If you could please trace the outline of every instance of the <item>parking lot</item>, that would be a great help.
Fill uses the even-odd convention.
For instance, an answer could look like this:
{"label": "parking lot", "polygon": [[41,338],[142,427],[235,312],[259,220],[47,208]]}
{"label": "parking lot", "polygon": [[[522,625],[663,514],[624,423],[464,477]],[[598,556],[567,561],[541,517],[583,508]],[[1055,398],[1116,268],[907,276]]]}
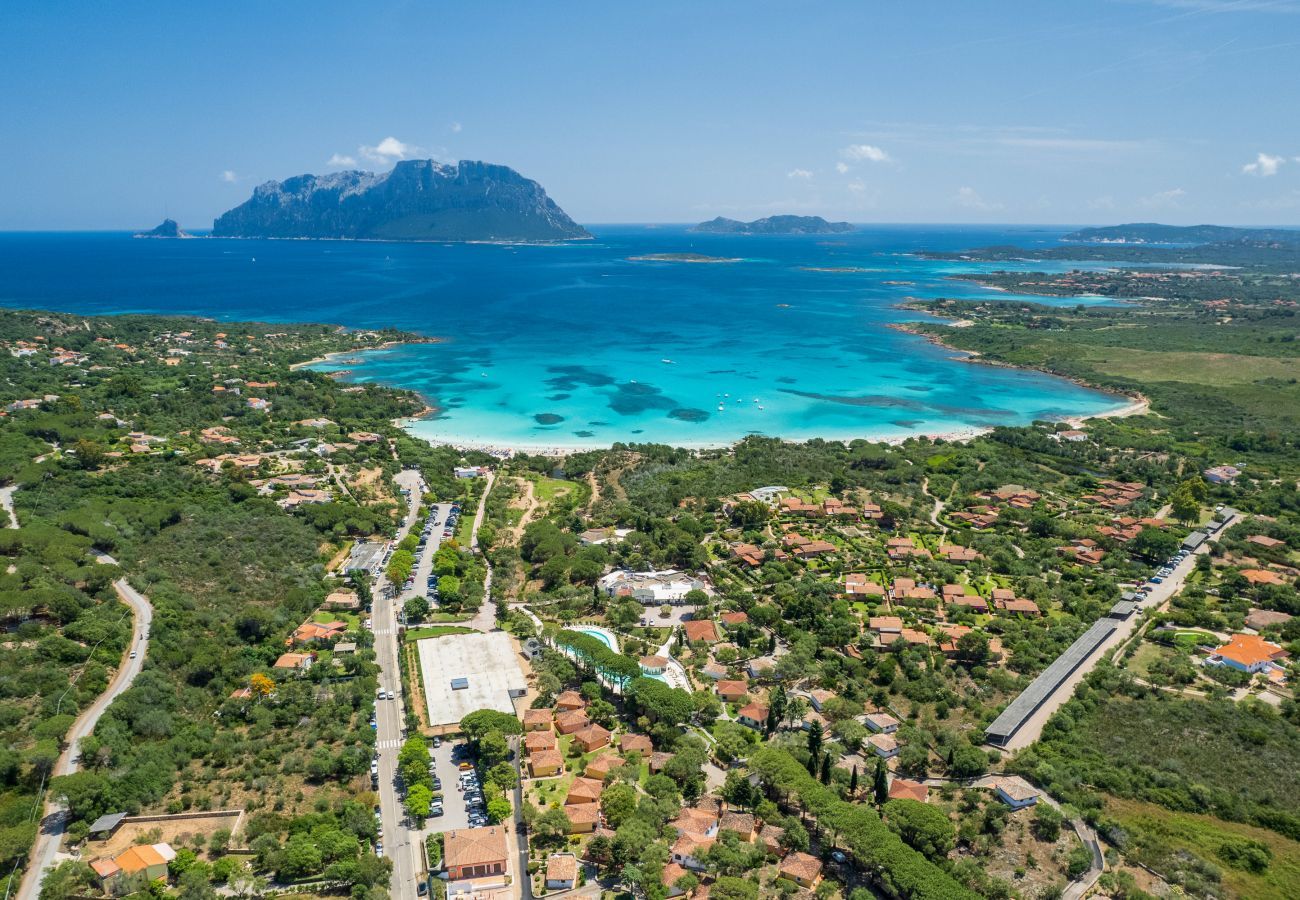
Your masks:
{"label": "parking lot", "polygon": [[444,741],[439,748],[430,747],[430,754],[434,762],[435,775],[440,779],[443,804],[443,815],[429,818],[426,824],[426,831],[430,833],[439,833],[469,827],[469,815],[463,794],[458,788],[459,771],[458,766],[461,759],[468,759],[467,755],[454,760],[453,755],[456,747],[463,747],[463,744]]}

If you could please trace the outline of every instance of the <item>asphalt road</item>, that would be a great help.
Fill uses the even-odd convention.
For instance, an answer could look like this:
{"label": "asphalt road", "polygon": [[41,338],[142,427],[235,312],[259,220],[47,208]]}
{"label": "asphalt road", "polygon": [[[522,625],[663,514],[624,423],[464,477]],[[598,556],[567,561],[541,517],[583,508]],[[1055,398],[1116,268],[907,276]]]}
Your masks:
{"label": "asphalt road", "polygon": [[[406,816],[396,780],[398,754],[403,740],[404,706],[398,656],[397,615],[406,599],[424,590],[433,555],[441,542],[441,526],[433,528],[424,554],[418,562],[413,591],[399,592],[393,600],[387,597],[388,580],[381,574],[374,587],[372,613],[377,661],[380,668],[379,687],[395,696],[394,700],[376,701],[380,810],[385,854],[393,861],[393,874],[390,889],[392,900],[416,900],[418,883],[426,870],[422,834]],[[412,491],[412,504],[397,536],[398,542],[417,526],[415,517],[424,486],[417,471],[405,470],[396,476],[396,482]],[[436,520],[443,523],[451,504],[437,504]],[[440,762],[439,772],[446,788],[448,773],[443,773]]]}
{"label": "asphalt road", "polygon": [[[1212,543],[1208,541],[1195,552],[1188,555],[1161,584],[1155,585],[1145,599],[1139,602],[1139,610],[1122,622],[1111,634],[1048,698],[1019,729],[1003,749],[1007,752],[1019,751],[1037,741],[1048,719],[1072,697],[1077,687],[1108,652],[1129,638],[1140,624],[1141,612],[1162,607],[1179,592],[1194,568],[1198,554],[1209,553]],[[1221,534],[1237,522],[1239,517],[1231,513],[1217,533]]]}
{"label": "asphalt road", "polygon": [[[142,669],[147,653],[148,637],[153,611],[148,599],[133,588],[122,578],[113,584],[121,600],[132,608],[134,620],[132,640],[110,685],[75,721],[66,738],[66,748],[54,765],[53,776],[72,774],[79,770],[78,745],[80,740],[93,732],[98,720],[114,699],[127,689]],[[38,896],[41,882],[47,872],[57,864],[59,850],[67,823],[67,808],[56,802],[47,803],[48,812],[43,818],[31,856],[32,862],[16,894],[17,900],[34,900]]]}

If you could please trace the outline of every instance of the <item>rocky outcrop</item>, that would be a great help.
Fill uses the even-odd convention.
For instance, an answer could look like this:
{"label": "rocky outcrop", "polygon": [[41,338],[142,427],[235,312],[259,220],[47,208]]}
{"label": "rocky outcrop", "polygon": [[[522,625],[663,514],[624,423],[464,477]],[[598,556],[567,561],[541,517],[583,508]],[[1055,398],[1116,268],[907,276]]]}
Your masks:
{"label": "rocky outcrop", "polygon": [[451,166],[430,160],[400,161],[390,172],[377,174],[357,170],[318,176],[309,174],[259,185],[249,200],[219,217],[214,224],[213,237],[357,239],[397,241],[452,241],[551,242],[591,237],[553,202],[540,185],[507,167],[466,160]]}
{"label": "rocky outcrop", "polygon": [[176,221],[166,217],[163,222],[153,229],[148,231],[137,232],[133,236],[137,238],[185,238],[190,236],[182,231]]}

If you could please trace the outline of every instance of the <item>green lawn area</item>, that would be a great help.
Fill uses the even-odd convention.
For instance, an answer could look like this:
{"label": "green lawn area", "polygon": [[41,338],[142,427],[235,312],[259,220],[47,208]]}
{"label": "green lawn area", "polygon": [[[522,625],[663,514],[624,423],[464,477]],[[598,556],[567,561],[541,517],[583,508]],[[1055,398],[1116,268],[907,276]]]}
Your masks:
{"label": "green lawn area", "polygon": [[533,480],[536,497],[543,503],[548,503],[557,497],[573,489],[576,485],[569,481],[540,476]]}
{"label": "green lawn area", "polygon": [[356,613],[337,610],[319,610],[312,615],[312,621],[321,624],[337,621],[343,622],[351,629],[360,629],[361,617]]}
{"label": "green lawn area", "polygon": [[[1191,853],[1215,865],[1222,873],[1222,885],[1231,896],[1256,900],[1284,900],[1295,897],[1295,887],[1300,884],[1300,843],[1265,829],[1221,820],[1206,815],[1172,812],[1153,804],[1112,798],[1107,801],[1106,812],[1135,837],[1135,845],[1129,853],[1137,860],[1161,872],[1169,872],[1173,856],[1183,853]],[[1228,865],[1218,854],[1225,841],[1255,841],[1267,847],[1273,856],[1266,869],[1258,874]]]}
{"label": "green lawn area", "polygon": [[476,629],[464,626],[454,625],[435,625],[408,629],[404,636],[404,642],[408,643],[428,638],[432,638],[450,635],[475,633]]}
{"label": "green lawn area", "polygon": [[1090,347],[1083,352],[1082,359],[1104,373],[1145,381],[1149,380],[1185,382],[1216,386],[1224,384],[1248,384],[1266,378],[1289,379],[1295,377],[1296,360],[1222,353],[1144,350],[1128,348]]}

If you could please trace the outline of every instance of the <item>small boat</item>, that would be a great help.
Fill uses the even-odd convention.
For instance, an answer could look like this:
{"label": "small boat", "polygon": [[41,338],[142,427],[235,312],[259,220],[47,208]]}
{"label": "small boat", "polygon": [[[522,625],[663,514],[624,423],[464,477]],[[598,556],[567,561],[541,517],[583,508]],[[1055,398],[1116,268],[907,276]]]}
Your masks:
{"label": "small boat", "polygon": [[673,364],[673,360],[666,358],[662,358],[660,363],[669,364]]}
{"label": "small boat", "polygon": [[719,404],[717,408],[720,412],[725,410],[725,408],[724,404]]}

